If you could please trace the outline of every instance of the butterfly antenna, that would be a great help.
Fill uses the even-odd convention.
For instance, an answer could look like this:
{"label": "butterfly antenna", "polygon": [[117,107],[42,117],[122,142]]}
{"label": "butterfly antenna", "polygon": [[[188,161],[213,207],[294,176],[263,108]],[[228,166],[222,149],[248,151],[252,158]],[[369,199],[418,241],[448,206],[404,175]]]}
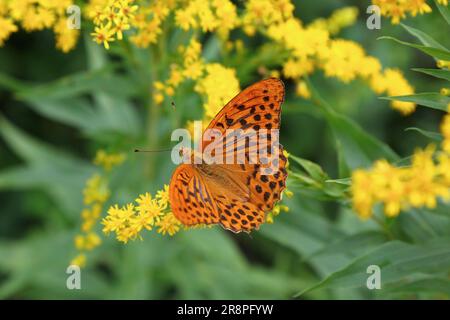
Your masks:
{"label": "butterfly antenna", "polygon": [[134,149],[134,152],[138,153],[141,152],[149,153],[164,152],[170,151],[173,149],[169,148],[165,149],[149,150],[136,149],[138,148]]}

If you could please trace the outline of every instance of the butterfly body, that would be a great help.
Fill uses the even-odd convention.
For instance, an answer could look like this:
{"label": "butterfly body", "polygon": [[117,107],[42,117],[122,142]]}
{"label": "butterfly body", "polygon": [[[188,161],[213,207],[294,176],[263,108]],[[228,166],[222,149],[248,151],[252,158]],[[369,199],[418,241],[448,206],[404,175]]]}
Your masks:
{"label": "butterfly body", "polygon": [[[177,167],[173,174],[169,189],[171,208],[176,217],[185,225],[210,224],[220,224],[226,229],[236,232],[249,232],[258,228],[265,221],[265,212],[270,211],[281,196],[287,176],[286,166],[287,160],[283,154],[282,146],[278,142],[278,132],[280,121],[281,105],[284,99],[284,85],[279,79],[271,78],[256,83],[244,90],[225,105],[208,126],[202,138],[202,150],[193,152],[187,157],[190,161]],[[220,162],[212,163],[203,161],[207,149],[220,150],[215,153]],[[215,130],[222,134],[219,138],[209,139],[205,136],[208,129]],[[252,133],[252,136],[237,135],[230,141],[231,134],[238,130]],[[250,142],[253,136],[258,143]]]}

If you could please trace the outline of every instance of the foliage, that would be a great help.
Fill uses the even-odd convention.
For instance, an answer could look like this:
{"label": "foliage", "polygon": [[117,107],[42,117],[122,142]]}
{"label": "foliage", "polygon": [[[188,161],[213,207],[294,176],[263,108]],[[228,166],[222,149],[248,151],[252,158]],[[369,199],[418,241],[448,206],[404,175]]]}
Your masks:
{"label": "foliage", "polygon": [[[0,147],[0,196],[3,204],[0,219],[0,298],[85,298],[190,299],[247,298],[362,299],[381,298],[448,299],[450,292],[450,236],[449,175],[450,123],[449,106],[450,56],[445,29],[450,19],[447,1],[414,1],[418,8],[407,2],[371,1],[382,6],[382,30],[366,30],[364,13],[371,2],[352,1],[354,7],[343,7],[342,1],[307,2],[283,0],[231,1],[157,1],[105,0],[77,1],[83,12],[82,30],[68,32],[62,25],[65,9],[73,1],[0,0]],[[177,127],[190,127],[194,119],[208,123],[225,102],[246,86],[270,75],[284,78],[287,94],[282,112],[281,141],[290,154],[288,189],[282,202],[267,217],[267,223],[251,234],[233,234],[218,227],[186,229],[170,213],[165,187],[174,168],[167,153],[133,153],[134,148],[159,149],[170,147],[170,132]],[[82,290],[66,290],[64,272],[70,262],[82,265]],[[382,290],[369,290],[366,286],[368,265],[380,265],[382,272]]]}

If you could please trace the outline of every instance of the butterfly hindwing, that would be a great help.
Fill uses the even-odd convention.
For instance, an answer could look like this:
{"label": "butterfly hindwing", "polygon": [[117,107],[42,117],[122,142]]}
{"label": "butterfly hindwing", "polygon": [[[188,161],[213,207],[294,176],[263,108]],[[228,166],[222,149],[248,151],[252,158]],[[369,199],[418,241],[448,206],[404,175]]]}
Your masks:
{"label": "butterfly hindwing", "polygon": [[169,188],[170,190],[169,194],[172,211],[177,218],[181,222],[185,225],[210,224],[214,224],[219,222],[219,214],[218,214],[214,199],[208,186],[204,182],[201,176],[193,169],[191,165],[182,164],[177,168],[173,174]]}

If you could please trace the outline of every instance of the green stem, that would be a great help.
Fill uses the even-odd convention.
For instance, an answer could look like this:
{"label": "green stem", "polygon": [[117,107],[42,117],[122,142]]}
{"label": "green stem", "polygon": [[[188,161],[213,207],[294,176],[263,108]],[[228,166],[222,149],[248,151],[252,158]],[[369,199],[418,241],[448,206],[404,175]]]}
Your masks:
{"label": "green stem", "polygon": [[308,77],[305,77],[305,82],[306,82],[311,93],[311,101],[317,106],[327,115],[327,114],[331,114],[335,112],[333,108],[323,99],[312,83]]}
{"label": "green stem", "polygon": [[[148,150],[155,150],[157,146],[158,142],[158,125],[160,113],[159,106],[155,103],[153,98],[154,90],[154,82],[158,80],[158,74],[157,67],[159,62],[159,58],[155,51],[153,47],[151,47],[150,60],[150,69],[151,67],[149,86],[150,84],[149,93],[147,116],[147,130],[146,134],[148,146]],[[148,157],[146,164],[145,171],[146,176],[151,180],[154,178],[155,170],[155,157],[156,156],[152,155]]]}

